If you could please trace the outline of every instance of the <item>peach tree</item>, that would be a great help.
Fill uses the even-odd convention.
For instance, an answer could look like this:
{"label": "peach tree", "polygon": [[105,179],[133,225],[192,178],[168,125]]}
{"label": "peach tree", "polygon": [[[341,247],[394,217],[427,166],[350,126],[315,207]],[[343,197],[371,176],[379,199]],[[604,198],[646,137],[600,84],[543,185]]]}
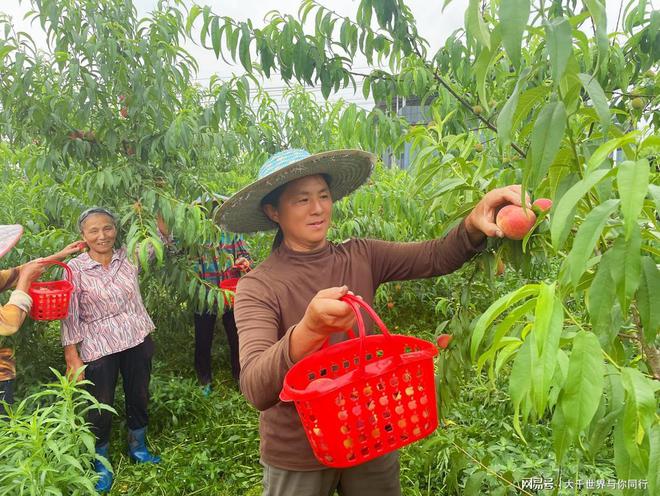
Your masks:
{"label": "peach tree", "polygon": [[[482,193],[493,187],[518,182],[534,197],[553,198],[555,206],[537,221],[538,227],[521,242],[491,246],[498,255],[510,258],[528,279],[527,283],[495,300],[481,315],[468,321],[470,359],[493,379],[507,372],[515,430],[524,442],[523,422],[551,417],[556,458],[560,462],[571,445],[591,456],[613,437],[616,471],[621,479],[647,479],[651,493],[658,488],[660,436],[657,407],[660,372],[658,337],[660,315],[653,301],[660,288],[657,211],[659,200],[657,162],[660,148],[657,62],[660,57],[660,14],[643,1],[625,3],[614,33],[608,33],[606,8],[600,0],[588,0],[579,9],[572,3],[519,0],[483,2],[471,0],[465,14],[465,28],[455,33],[434,53],[418,32],[411,10],[401,0],[360,1],[354,19],[345,17],[313,0],[302,1],[297,17],[272,12],[263,27],[214,14],[210,7],[192,6],[187,23],[199,25],[201,43],[241,64],[247,71],[278,72],[284,80],[319,86],[326,97],[340,88],[360,84],[364,95],[388,103],[400,97],[420,99],[427,104],[430,124],[413,126],[402,139],[412,145],[417,180],[414,192],[427,201],[441,232],[465,215]],[[365,74],[353,69],[359,55],[373,68]]]}

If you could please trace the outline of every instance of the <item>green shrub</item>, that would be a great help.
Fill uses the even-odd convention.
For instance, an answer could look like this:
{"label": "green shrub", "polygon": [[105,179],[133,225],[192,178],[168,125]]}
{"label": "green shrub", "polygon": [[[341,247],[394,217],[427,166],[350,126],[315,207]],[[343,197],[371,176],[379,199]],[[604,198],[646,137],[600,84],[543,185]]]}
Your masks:
{"label": "green shrub", "polygon": [[0,495],[63,495],[93,494],[95,481],[93,467],[95,456],[95,438],[85,420],[86,413],[94,407],[115,412],[109,406],[100,404],[83,387],[90,381],[81,381],[77,384],[55,370],[50,368],[57,380],[45,385],[40,391],[29,396],[13,407],[8,407],[7,417],[0,422]]}

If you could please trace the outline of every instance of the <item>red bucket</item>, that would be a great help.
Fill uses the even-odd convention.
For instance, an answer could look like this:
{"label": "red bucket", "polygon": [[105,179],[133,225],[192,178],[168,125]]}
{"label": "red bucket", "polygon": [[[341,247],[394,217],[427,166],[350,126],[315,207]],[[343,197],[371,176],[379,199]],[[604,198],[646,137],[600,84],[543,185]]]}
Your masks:
{"label": "red bucket", "polygon": [[33,282],[28,289],[28,293],[33,301],[30,316],[33,320],[44,321],[60,320],[67,317],[71,295],[74,289],[72,282],[73,275],[71,270],[66,263],[54,261],[43,261],[39,263],[62,266],[66,272],[66,280],[39,282]]}
{"label": "red bucket", "polygon": [[[224,302],[225,306],[234,306],[234,295],[236,291],[237,285],[239,281],[239,278],[229,278],[221,281],[220,286],[224,291]],[[228,299],[227,291],[230,292]]]}
{"label": "red bucket", "polygon": [[[307,356],[292,367],[285,377],[280,397],[281,401],[294,401],[307,436],[316,458],[323,464],[331,467],[344,468],[358,465],[428,436],[437,428],[438,421],[433,360],[438,351],[433,343],[414,337],[390,334],[384,324],[371,307],[362,300],[347,294],[341,299],[351,305],[356,315],[360,337],[333,345]],[[383,334],[367,336],[359,306],[364,308],[381,330]]]}

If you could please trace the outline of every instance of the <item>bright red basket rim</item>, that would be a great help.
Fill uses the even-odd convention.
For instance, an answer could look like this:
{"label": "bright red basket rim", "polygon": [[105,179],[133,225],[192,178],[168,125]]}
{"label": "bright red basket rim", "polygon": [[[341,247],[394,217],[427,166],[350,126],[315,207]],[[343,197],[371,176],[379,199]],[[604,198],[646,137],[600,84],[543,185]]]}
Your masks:
{"label": "bright red basket rim", "polygon": [[[336,377],[328,377],[329,381],[324,381],[310,389],[311,385],[317,382],[319,378],[307,383],[304,388],[295,387],[290,381],[285,381],[279,398],[284,401],[303,401],[311,399],[315,399],[343,388],[358,381],[368,380],[383,375],[383,368],[389,368],[395,365],[411,364],[435,357],[438,352],[436,347],[428,341],[414,337],[402,335],[391,335],[387,337],[380,335],[365,336],[365,341],[387,343],[398,342],[402,345],[417,346],[421,349],[403,354],[399,359],[393,356],[386,356],[378,358],[366,363],[363,368],[359,368]],[[327,355],[328,361],[337,359],[333,357],[345,350],[355,351],[356,343],[362,337],[357,337],[333,345],[329,348],[321,350],[300,360],[296,365],[301,368],[316,369]]]}
{"label": "bright red basket rim", "polygon": [[58,281],[41,281],[33,282],[30,287],[29,290],[30,293],[39,294],[48,294],[53,292],[54,290],[58,292],[73,291],[74,287],[70,281],[64,280],[60,280]]}

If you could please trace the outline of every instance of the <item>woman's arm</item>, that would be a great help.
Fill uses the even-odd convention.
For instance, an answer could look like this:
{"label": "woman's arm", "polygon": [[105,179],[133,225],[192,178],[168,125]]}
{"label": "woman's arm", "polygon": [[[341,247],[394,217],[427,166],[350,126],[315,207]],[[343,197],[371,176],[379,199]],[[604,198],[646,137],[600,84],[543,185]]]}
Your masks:
{"label": "woman's arm", "polygon": [[[18,269],[12,269],[9,271],[3,271],[2,277],[16,278],[16,290],[13,291],[7,304],[0,308],[0,335],[11,335],[18,331],[30,310],[32,305],[32,299],[27,293],[30,285],[33,281],[37,280],[43,271],[43,267],[36,260],[23,265]],[[19,275],[16,277],[13,275],[15,272]]]}
{"label": "woman's arm", "polygon": [[0,291],[4,291],[4,290],[15,286],[17,282],[19,273],[19,269],[15,267],[10,269],[0,270]]}
{"label": "woman's arm", "polygon": [[508,204],[521,205],[521,188],[517,185],[493,190],[486,194],[463,221],[443,238],[417,243],[396,243],[373,240],[367,242],[367,256],[371,263],[375,286],[385,282],[396,280],[406,280],[439,276],[450,273],[458,269],[485,247],[486,237],[501,237],[502,234],[495,222],[495,215],[499,207]]}
{"label": "woman's arm", "polygon": [[298,324],[291,327],[279,340],[280,316],[277,301],[269,301],[269,292],[263,289],[261,282],[248,277],[240,282],[235,305],[235,314],[239,337],[239,352],[241,364],[240,387],[247,400],[260,410],[265,410],[277,404],[286,373],[295,363],[305,356],[321,348],[327,337],[334,332],[343,332],[354,324],[354,315],[350,305],[337,300],[348,292],[347,287],[325,289],[319,292],[311,301],[304,316]]}
{"label": "woman's arm", "polygon": [[64,346],[64,353],[66,365],[66,373],[69,378],[74,378],[79,381],[84,380],[85,378],[84,370],[79,370],[84,366],[84,362],[80,358],[78,353],[77,344],[73,344]]}
{"label": "woman's arm", "polygon": [[[24,321],[29,311],[29,309],[24,308],[28,300],[21,302],[14,301],[10,298],[9,303],[4,306],[0,306],[0,336],[7,336],[16,333]],[[29,305],[33,301],[29,298]]]}

